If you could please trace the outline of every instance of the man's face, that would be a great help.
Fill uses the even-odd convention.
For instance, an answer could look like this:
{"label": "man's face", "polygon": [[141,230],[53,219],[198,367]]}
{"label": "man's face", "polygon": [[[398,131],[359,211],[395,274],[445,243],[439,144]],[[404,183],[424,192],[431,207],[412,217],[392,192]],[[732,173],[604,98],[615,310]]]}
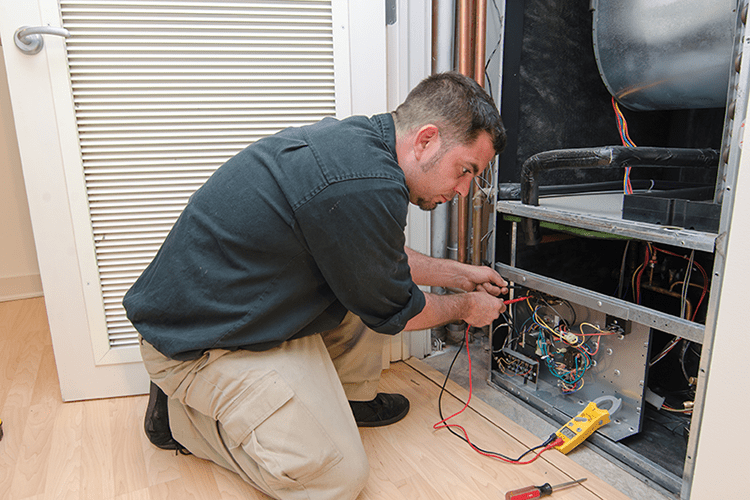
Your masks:
{"label": "man's face", "polygon": [[430,156],[420,161],[420,175],[409,184],[410,195],[410,201],[424,210],[432,210],[439,204],[452,200],[456,194],[467,196],[474,178],[482,173],[492,159],[495,153],[490,135],[483,131],[472,144],[464,145],[456,145],[446,150],[440,148]]}

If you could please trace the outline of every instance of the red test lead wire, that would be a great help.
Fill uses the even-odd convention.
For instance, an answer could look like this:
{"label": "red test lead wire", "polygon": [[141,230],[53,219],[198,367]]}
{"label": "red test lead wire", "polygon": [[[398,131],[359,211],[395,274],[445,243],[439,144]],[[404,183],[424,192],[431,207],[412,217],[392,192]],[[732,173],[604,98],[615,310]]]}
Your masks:
{"label": "red test lead wire", "polygon": [[[445,428],[449,430],[454,434],[465,441],[473,450],[482,455],[516,465],[524,465],[532,463],[540,457],[542,453],[555,448],[563,444],[562,438],[557,438],[550,442],[546,442],[538,447],[529,450],[517,459],[512,459],[501,454],[485,450],[474,445],[469,438],[468,433],[462,425],[448,423],[449,420],[455,417],[467,409],[470,403],[473,391],[472,376],[472,368],[471,357],[469,347],[469,324],[465,331],[465,343],[467,350],[469,373],[469,392],[467,400],[463,407],[451,416],[443,418],[441,411],[441,420],[433,425],[433,429],[437,430]],[[521,462],[521,458],[532,451],[541,448],[531,459]],[[451,429],[453,428],[461,429],[462,436]],[[440,397],[437,404],[440,412]],[[445,383],[441,390],[441,397],[445,387]],[[528,296],[518,300],[528,299]],[[446,384],[449,377],[446,375]],[[553,435],[549,438],[551,439],[556,436]],[[456,356],[460,353],[460,348]]]}
{"label": "red test lead wire", "polygon": [[505,305],[508,305],[526,300],[530,298],[529,296],[526,296],[522,297],[513,299],[505,300],[503,301]]}

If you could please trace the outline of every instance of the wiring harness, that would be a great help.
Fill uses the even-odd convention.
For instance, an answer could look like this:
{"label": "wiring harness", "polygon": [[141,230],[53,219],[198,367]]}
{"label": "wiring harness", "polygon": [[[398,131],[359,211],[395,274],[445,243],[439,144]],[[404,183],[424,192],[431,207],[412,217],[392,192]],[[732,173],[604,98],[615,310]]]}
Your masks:
{"label": "wiring harness", "polygon": [[[511,331],[506,337],[501,349],[493,352],[499,370],[505,374],[526,376],[526,373],[518,374],[508,369],[510,363],[507,357],[502,354],[505,347],[516,351],[521,347],[531,345],[535,347],[534,355],[546,366],[551,375],[558,379],[561,391],[566,394],[571,394],[583,388],[585,374],[593,365],[592,357],[598,354],[601,336],[619,334],[623,332],[619,326],[611,325],[605,329],[584,321],[575,328],[575,311],[569,302],[536,293],[526,298],[525,303],[529,309],[530,315],[517,332],[506,318],[506,324]],[[565,305],[569,312],[569,320],[556,309],[558,305]]]}

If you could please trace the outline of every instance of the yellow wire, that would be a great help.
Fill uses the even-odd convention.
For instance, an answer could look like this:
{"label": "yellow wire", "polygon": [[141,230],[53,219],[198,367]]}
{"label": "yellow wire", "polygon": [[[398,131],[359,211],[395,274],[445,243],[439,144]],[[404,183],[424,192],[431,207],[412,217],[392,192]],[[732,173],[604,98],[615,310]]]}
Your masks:
{"label": "yellow wire", "polygon": [[586,322],[582,322],[580,325],[581,334],[584,334],[583,327],[586,326],[591,327],[594,331],[598,333],[606,334],[609,333],[596,326],[590,323]]}
{"label": "yellow wire", "polygon": [[637,299],[636,294],[636,286],[635,284],[637,275],[640,270],[644,265],[642,262],[635,270],[632,277],[631,284],[632,291],[633,295],[633,299],[634,301]]}

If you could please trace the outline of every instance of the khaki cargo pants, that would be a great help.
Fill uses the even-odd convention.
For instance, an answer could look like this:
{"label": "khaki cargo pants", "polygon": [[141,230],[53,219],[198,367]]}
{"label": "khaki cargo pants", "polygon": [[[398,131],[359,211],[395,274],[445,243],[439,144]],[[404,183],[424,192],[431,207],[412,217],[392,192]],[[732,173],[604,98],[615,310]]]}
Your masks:
{"label": "khaki cargo pants", "polygon": [[196,456],[213,462],[240,475],[243,479],[275,499],[354,499],[365,485],[369,472],[369,464],[347,400],[369,400],[375,397],[381,369],[383,341],[387,338],[366,328],[358,317],[349,314],[338,328],[324,333],[286,342],[275,348],[263,352],[210,350],[197,360],[177,361],[165,357],[145,341],[140,342],[142,357],[151,378],[169,397],[170,424],[174,438]]}

